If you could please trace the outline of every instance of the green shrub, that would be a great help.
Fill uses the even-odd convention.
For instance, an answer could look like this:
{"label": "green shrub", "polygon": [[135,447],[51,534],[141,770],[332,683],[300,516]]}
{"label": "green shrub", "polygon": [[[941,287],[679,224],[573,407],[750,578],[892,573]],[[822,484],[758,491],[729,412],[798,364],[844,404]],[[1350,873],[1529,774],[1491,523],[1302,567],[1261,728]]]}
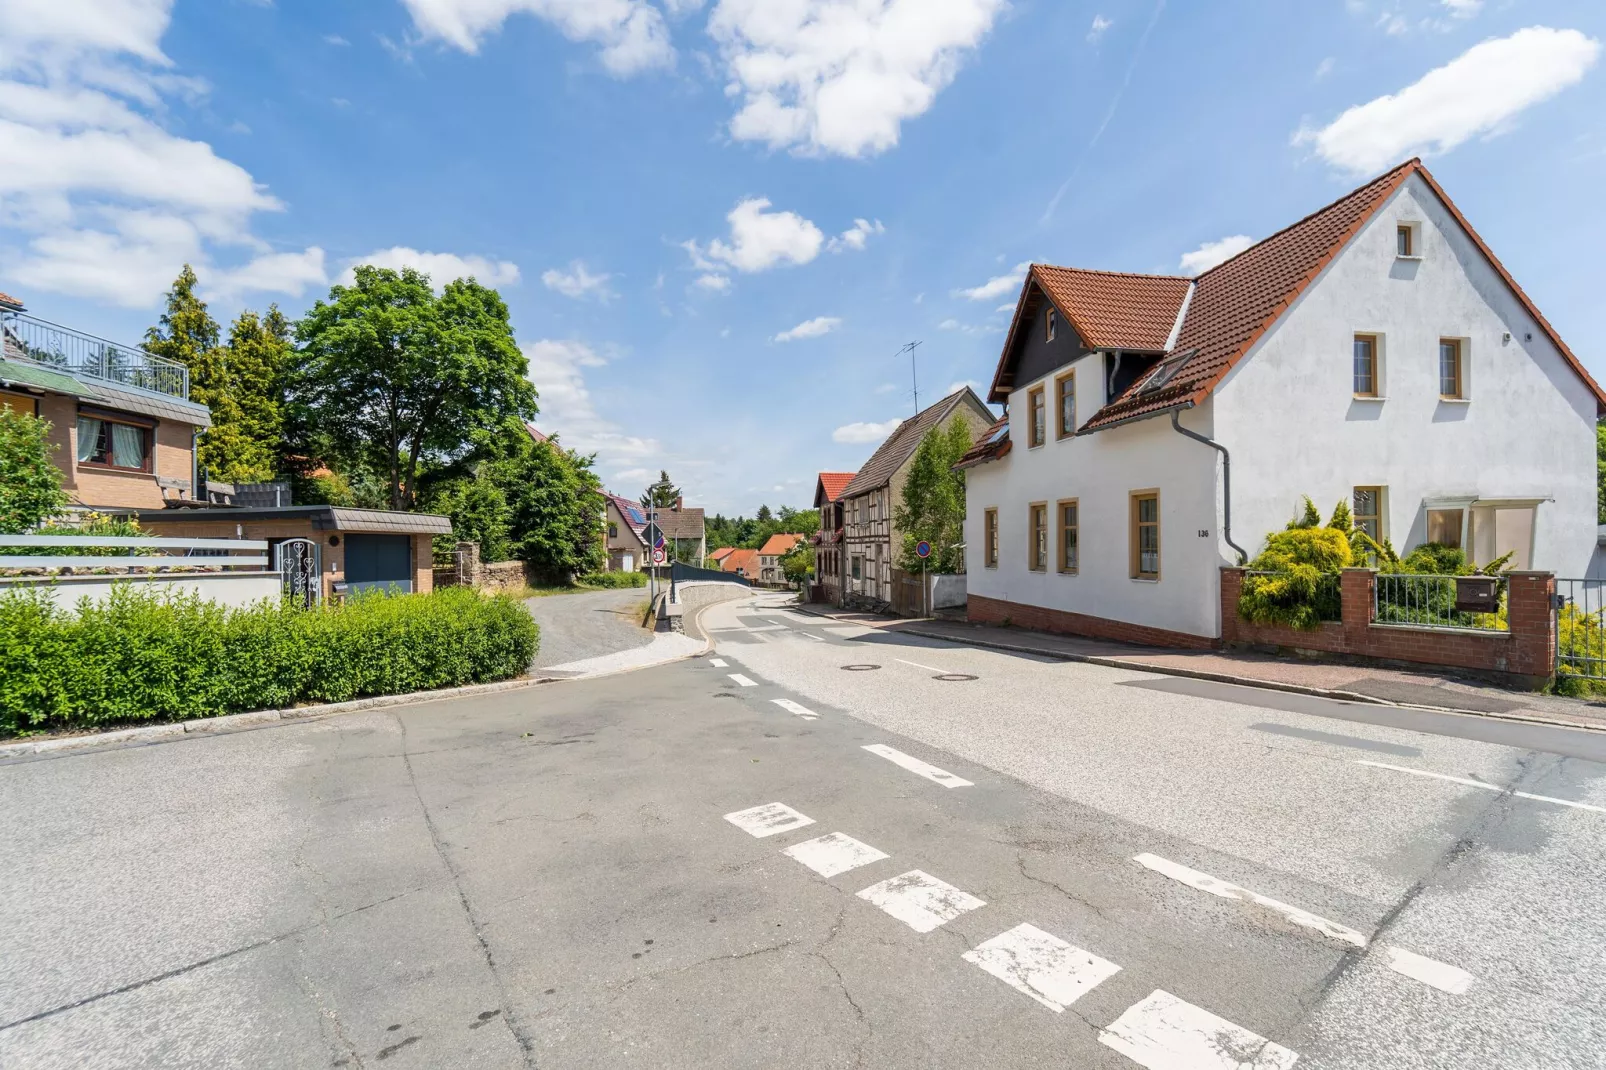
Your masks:
{"label": "green shrub", "polygon": [[644,572],[611,571],[587,574],[578,577],[576,582],[582,586],[610,589],[642,588],[648,586],[649,576]]}
{"label": "green shrub", "polygon": [[1338,620],[1341,616],[1339,573],[1352,564],[1353,558],[1348,534],[1340,528],[1308,526],[1302,522],[1316,512],[1307,498],[1305,516],[1284,530],[1267,536],[1266,547],[1249,567],[1266,575],[1250,574],[1244,580],[1239,603],[1239,615],[1254,623],[1283,625],[1306,630],[1317,628],[1323,620]]}
{"label": "green shrub", "polygon": [[1412,574],[1443,575],[1458,575],[1471,574],[1473,570],[1469,567],[1465,553],[1461,549],[1436,543],[1425,543],[1416,547],[1400,562],[1399,571]]}
{"label": "green shrub", "polygon": [[485,597],[468,588],[449,588],[427,595],[367,596],[343,604],[306,609],[274,601],[234,610],[192,595],[155,595],[120,586],[103,602],[82,601],[74,613],[56,608],[45,590],[18,588],[0,592],[0,736],[42,730],[197,717],[448,687],[511,678],[525,673],[540,643],[538,628],[521,604],[505,596]]}

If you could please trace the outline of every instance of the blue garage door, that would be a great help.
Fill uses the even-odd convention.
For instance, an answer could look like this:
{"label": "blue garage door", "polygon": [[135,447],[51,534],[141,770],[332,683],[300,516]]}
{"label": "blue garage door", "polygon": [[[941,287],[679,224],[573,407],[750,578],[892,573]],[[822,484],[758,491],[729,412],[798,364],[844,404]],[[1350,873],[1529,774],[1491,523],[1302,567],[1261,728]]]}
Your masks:
{"label": "blue garage door", "polygon": [[353,534],[346,536],[346,553],[345,572],[348,591],[353,594],[378,589],[398,593],[410,593],[413,589],[413,569],[411,539],[405,535],[375,535]]}

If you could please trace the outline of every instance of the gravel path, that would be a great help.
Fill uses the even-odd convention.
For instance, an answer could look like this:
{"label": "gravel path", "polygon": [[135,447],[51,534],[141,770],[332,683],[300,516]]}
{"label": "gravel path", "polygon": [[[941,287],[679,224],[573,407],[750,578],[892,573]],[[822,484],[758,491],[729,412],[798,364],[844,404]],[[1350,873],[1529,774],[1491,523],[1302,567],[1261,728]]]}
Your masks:
{"label": "gravel path", "polygon": [[533,667],[542,668],[610,655],[649,645],[654,633],[640,626],[642,611],[649,598],[648,589],[641,588],[592,592],[528,599],[526,605],[541,628],[541,645]]}

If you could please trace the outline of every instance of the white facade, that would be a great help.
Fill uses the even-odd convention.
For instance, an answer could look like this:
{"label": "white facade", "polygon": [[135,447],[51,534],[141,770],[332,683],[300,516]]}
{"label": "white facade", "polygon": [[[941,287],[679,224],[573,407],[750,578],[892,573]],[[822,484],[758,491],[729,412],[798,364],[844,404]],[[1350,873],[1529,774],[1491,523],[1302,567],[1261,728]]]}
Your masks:
{"label": "white facade", "polygon": [[[1252,556],[1298,512],[1305,494],[1326,514],[1360,487],[1382,487],[1381,528],[1402,555],[1428,538],[1428,510],[1442,526],[1459,523],[1463,549],[1479,564],[1516,549],[1513,566],[1585,577],[1597,546],[1595,462],[1596,397],[1424,180],[1413,173],[1199,406],[1182,414],[1181,423],[1232,451],[1233,539]],[[1237,563],[1221,532],[1221,467],[1215,450],[1175,433],[1166,414],[1067,440],[1054,436],[1054,382],[1062,369],[1011,390],[1011,452],[968,471],[967,558],[970,594],[1209,637],[1219,636],[1219,567]],[[1156,580],[1131,579],[1131,492],[1159,490],[1161,576]],[[1078,499],[1080,568],[1073,576],[1057,572],[1057,501]],[[1104,404],[1103,353],[1076,361],[1079,426]],[[1354,396],[1353,347],[1357,333],[1378,337],[1379,398]],[[1027,569],[1029,506],[1036,501],[1049,504],[1049,568],[1040,573]],[[1464,401],[1440,398],[1440,339],[1461,341]],[[1026,392],[1044,385],[1050,425],[1044,446],[1028,449]],[[984,513],[998,509],[999,561],[988,567]],[[1414,257],[1397,256],[1397,227],[1412,227]]]}

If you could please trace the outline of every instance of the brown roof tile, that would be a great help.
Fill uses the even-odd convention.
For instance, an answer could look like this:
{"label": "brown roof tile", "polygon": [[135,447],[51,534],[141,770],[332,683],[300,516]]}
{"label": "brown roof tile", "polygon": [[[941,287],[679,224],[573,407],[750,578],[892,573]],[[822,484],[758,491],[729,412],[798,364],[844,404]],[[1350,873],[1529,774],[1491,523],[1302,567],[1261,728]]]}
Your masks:
{"label": "brown roof tile", "polygon": [[770,536],[759,550],[760,556],[783,556],[788,553],[803,539],[803,535],[778,533]]}
{"label": "brown roof tile", "polygon": [[977,409],[992,418],[993,414],[969,387],[964,387],[905,421],[887,438],[841,493],[840,497],[853,497],[885,486],[903,463],[911,457],[927,432],[947,419],[968,397]]}
{"label": "brown roof tile", "polygon": [[678,510],[662,509],[656,510],[655,519],[660,529],[666,538],[681,539],[700,539],[705,535],[704,509],[684,507]]}
{"label": "brown roof tile", "polygon": [[979,435],[975,442],[955,466],[955,470],[973,467],[1005,456],[1012,447],[1009,435],[1008,416],[998,420]]}
{"label": "brown roof tile", "polygon": [[1144,275],[1039,265],[1032,265],[1028,277],[1036,279],[1090,349],[1118,349],[1163,352],[1190,281],[1185,277]]}
{"label": "brown roof tile", "polygon": [[739,569],[744,577],[757,577],[759,570],[759,556],[758,551],[749,549],[736,549],[722,559],[719,564],[722,571],[735,574]]}
{"label": "brown roof tile", "polygon": [[815,507],[837,501],[843,492],[855,477],[856,473],[821,472],[818,477]]}

